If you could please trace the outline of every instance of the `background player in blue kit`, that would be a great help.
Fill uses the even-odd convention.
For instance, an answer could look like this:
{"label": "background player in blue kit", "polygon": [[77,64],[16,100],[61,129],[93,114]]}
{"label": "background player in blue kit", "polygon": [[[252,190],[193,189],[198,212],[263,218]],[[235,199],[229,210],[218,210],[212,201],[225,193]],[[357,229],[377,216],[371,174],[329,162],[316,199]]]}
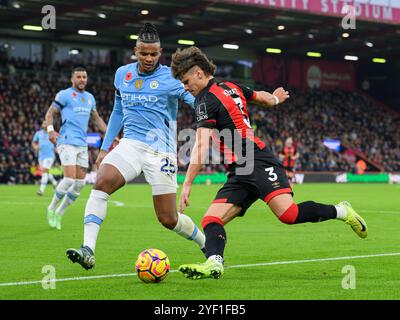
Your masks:
{"label": "background player in blue kit", "polygon": [[[103,132],[108,128],[96,110],[96,104],[94,96],[85,90],[87,83],[87,72],[83,67],[74,68],[71,75],[72,86],[59,92],[56,96],[54,101],[49,108],[46,114],[47,131],[49,135],[49,139],[53,144],[57,144],[58,151],[62,166],[63,166],[64,176],[56,188],[55,193],[47,210],[47,217],[50,226],[61,230],[61,221],[67,207],[73,203],[79,195],[81,190],[85,184],[85,180],[86,170],[89,166],[87,140],[86,142],[88,125],[90,117],[92,116],[97,127]],[[62,122],[59,135],[54,131],[53,120],[55,113],[60,113]],[[62,203],[57,207],[58,203],[63,199]]]}
{"label": "background player in blue kit", "polygon": [[37,191],[37,195],[42,196],[45,190],[46,186],[49,181],[51,182],[54,188],[57,186],[57,181],[49,171],[54,163],[55,157],[55,148],[53,143],[49,139],[48,134],[46,131],[46,124],[44,120],[41,125],[41,129],[35,132],[34,136],[32,140],[32,145],[35,151],[38,155],[39,166],[40,166],[42,173],[41,181],[39,190]]}
{"label": "background player in blue kit", "polygon": [[[86,206],[84,224],[84,243],[80,249],[68,249],[66,253],[69,259],[80,264],[86,269],[92,269],[95,263],[94,251],[101,224],[106,216],[108,200],[111,194],[120,188],[126,183],[136,178],[143,172],[148,183],[152,186],[153,204],[158,219],[162,225],[189,240],[194,240],[203,250],[205,241],[203,234],[188,216],[177,213],[176,200],[177,178],[176,123],[178,100],[183,101],[193,106],[194,98],[190,93],[186,92],[180,82],[172,77],[169,67],[162,65],[158,62],[162,51],[159,37],[154,25],[146,22],[139,33],[135,51],[138,62],[122,66],[116,72],[114,84],[116,90],[114,108],[109,121],[107,132],[96,163],[99,168],[96,182]],[[107,153],[114,139],[123,126],[124,135],[117,147]]]}

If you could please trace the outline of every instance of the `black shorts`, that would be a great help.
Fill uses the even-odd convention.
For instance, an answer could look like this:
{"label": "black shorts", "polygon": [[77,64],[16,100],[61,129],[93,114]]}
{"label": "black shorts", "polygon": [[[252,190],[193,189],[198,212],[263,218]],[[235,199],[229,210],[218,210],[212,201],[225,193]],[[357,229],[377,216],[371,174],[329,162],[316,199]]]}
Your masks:
{"label": "black shorts", "polygon": [[243,216],[248,208],[257,200],[260,199],[267,203],[274,197],[280,194],[287,193],[293,194],[290,184],[283,166],[273,155],[269,150],[263,149],[255,152],[254,169],[252,173],[248,175],[238,175],[232,169],[228,175],[228,180],[218,192],[213,203],[231,203],[242,208],[238,216]]}

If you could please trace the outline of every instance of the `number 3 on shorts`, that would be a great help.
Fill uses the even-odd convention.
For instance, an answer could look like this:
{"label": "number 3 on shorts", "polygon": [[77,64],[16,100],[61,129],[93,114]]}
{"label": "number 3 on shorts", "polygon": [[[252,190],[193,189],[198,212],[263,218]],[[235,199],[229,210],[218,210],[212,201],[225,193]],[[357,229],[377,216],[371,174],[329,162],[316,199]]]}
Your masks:
{"label": "number 3 on shorts", "polygon": [[270,168],[265,168],[265,170],[269,175],[268,180],[272,181],[276,181],[278,177],[276,173],[272,172],[274,171],[274,168],[272,167],[268,167]]}

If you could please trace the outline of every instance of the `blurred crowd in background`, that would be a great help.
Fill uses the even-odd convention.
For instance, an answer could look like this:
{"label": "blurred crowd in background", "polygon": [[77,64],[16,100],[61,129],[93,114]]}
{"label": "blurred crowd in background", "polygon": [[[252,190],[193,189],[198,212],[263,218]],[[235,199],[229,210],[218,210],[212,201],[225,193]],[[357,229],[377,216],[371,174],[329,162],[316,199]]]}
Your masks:
{"label": "blurred crowd in background", "polygon": [[[300,156],[296,164],[295,171],[314,171],[355,172],[359,154],[368,159],[367,171],[381,168],[388,172],[400,171],[400,116],[383,109],[361,93],[354,92],[309,90],[303,91],[286,89],[290,91],[291,98],[280,107],[265,108],[251,104],[248,105],[251,123],[256,133],[272,150],[277,157],[282,150],[286,139],[291,136]],[[70,63],[56,64],[50,72],[41,72],[46,66],[19,59],[0,63],[0,183],[33,183],[39,179],[36,173],[38,162],[31,144],[34,133],[39,129],[46,112],[57,92],[70,86],[70,73],[73,67]],[[114,97],[113,76],[115,72],[108,67],[96,66],[87,66],[89,79],[87,90],[95,96],[99,113],[106,122],[112,112]],[[188,106],[181,103],[177,120],[178,131],[187,128],[195,128],[193,110]],[[336,138],[340,140],[343,147],[341,152],[329,149],[323,143],[324,138]],[[224,165],[212,164],[204,168],[205,172],[225,171]],[[179,171],[186,171],[189,154],[179,158]],[[95,170],[94,164],[99,150],[90,148],[91,170]],[[97,128],[90,122],[89,132],[98,132]],[[265,88],[258,85],[253,89],[270,91],[274,88]],[[178,149],[184,143],[179,141]]]}

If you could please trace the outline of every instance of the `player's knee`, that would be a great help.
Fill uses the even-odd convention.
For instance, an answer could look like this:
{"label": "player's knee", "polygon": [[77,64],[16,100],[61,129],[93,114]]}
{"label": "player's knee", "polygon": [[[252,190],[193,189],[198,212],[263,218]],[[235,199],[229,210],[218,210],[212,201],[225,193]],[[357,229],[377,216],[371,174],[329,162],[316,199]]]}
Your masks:
{"label": "player's knee", "polygon": [[112,181],[108,176],[102,175],[98,175],[96,179],[96,181],[94,185],[94,189],[99,190],[104,192],[109,193],[108,191],[113,182]]}
{"label": "player's knee", "polygon": [[163,214],[157,214],[157,217],[160,223],[165,227],[170,230],[174,229],[178,221],[178,219],[177,215]]}
{"label": "player's knee", "polygon": [[85,185],[85,180],[83,179],[76,179],[74,182],[73,186],[72,184],[72,190],[75,195],[79,195],[81,190]]}
{"label": "player's knee", "polygon": [[299,210],[297,204],[293,203],[279,218],[280,221],[286,224],[295,224],[297,219]]}
{"label": "player's knee", "polygon": [[120,179],[114,175],[115,174],[108,172],[103,171],[105,170],[99,170],[99,172],[96,178],[96,181],[94,185],[94,189],[102,191],[110,195],[120,187],[124,185],[125,181]]}
{"label": "player's knee", "polygon": [[56,190],[59,192],[62,192],[62,194],[65,194],[72,185],[74,184],[75,180],[71,178],[65,177],[64,177],[58,185]]}

